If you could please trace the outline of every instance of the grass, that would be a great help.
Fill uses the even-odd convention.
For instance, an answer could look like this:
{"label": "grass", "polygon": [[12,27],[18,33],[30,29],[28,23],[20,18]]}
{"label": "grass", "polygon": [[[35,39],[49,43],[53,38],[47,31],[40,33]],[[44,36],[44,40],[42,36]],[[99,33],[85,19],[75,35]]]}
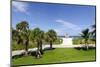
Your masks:
{"label": "grass", "polygon": [[81,49],[82,50],[78,50],[73,48],[56,48],[58,49],[50,50],[45,51],[42,57],[42,58],[37,59],[33,56],[25,56],[17,58],[12,59],[12,65],[20,65],[35,64],[43,64],[56,63],[71,62],[87,61],[95,61],[96,60],[95,57],[95,49],[93,49],[85,51]]}

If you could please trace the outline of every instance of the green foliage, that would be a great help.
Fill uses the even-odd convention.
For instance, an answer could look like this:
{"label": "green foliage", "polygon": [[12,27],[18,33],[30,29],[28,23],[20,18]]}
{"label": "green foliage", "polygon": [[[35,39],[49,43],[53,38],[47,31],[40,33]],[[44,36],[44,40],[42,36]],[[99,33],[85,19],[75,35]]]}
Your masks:
{"label": "green foliage", "polygon": [[48,31],[45,35],[45,40],[50,43],[50,47],[52,50],[52,43],[56,41],[54,40],[57,40],[57,34],[54,30],[50,29],[52,30],[48,30]]}
{"label": "green foliage", "polygon": [[[16,41],[13,41],[12,44],[12,51],[17,50],[22,50],[26,47],[24,45],[20,43],[21,44],[17,44]],[[34,43],[30,41],[29,44],[28,48],[35,48],[36,47],[36,43]]]}
{"label": "green foliage", "polygon": [[[44,31],[40,30],[39,28],[36,28],[32,30],[24,30],[24,32],[20,31],[19,32],[17,30],[13,30],[14,31],[14,33],[12,33],[12,35],[15,39],[17,39],[17,40],[12,39],[12,50],[21,50],[25,48],[25,45],[23,44],[23,39],[27,40],[27,39],[29,39],[29,45],[27,46],[27,48],[34,48],[34,45],[36,47],[37,46],[37,42],[40,42],[40,41],[43,42],[43,44],[49,44],[49,41],[48,41],[49,39],[52,39],[53,42],[52,42],[53,44],[61,44],[63,40],[62,39],[56,38],[57,35],[56,35],[56,32],[55,31],[51,30],[49,32],[48,34],[49,34],[49,36],[52,36],[52,37],[49,38],[47,38],[47,40],[45,38],[46,37],[46,34],[44,33]],[[20,43],[17,43],[17,42],[20,42]],[[20,29],[19,27],[18,29]],[[31,44],[30,44],[31,41]],[[52,33],[50,34],[50,33]],[[15,35],[15,34],[17,34]],[[53,34],[51,35],[51,34]],[[52,36],[52,35],[54,35]],[[53,36],[55,36],[53,37]],[[20,23],[19,23],[20,24]],[[22,28],[21,28],[22,29]]]}
{"label": "green foliage", "polygon": [[[63,43],[63,40],[59,38],[58,38],[53,42],[52,43],[52,44],[59,45]],[[43,41],[44,46],[45,45],[49,44],[51,43],[47,41]]]}
{"label": "green foliage", "polygon": [[23,21],[17,24],[16,25],[16,29],[22,31],[28,30],[29,29],[29,25],[27,21]]}
{"label": "green foliage", "polygon": [[32,40],[32,42],[36,42],[37,43],[37,47],[40,52],[41,50],[41,55],[43,53],[42,48],[44,37],[44,31],[43,31],[38,28],[36,28],[32,30],[30,36],[30,40]]}
{"label": "green foliage", "polygon": [[55,44],[62,44],[63,42],[63,40],[59,38],[58,38],[52,43]]}
{"label": "green foliage", "polygon": [[89,29],[86,29],[82,31],[81,36],[82,38],[87,39],[89,38],[90,32],[89,34]]}
{"label": "green foliage", "polygon": [[51,29],[50,31],[49,29],[45,36],[46,41],[50,42],[50,41],[54,42],[57,38],[57,33],[53,30]]}
{"label": "green foliage", "polygon": [[[18,45],[16,41],[12,41],[12,51],[17,50],[23,50],[25,46],[21,43],[19,44]],[[33,42],[30,40],[28,48],[35,48],[37,46],[36,42]],[[58,45],[62,43],[64,41],[62,39],[58,39],[54,42],[52,43],[57,45],[58,43]],[[49,42],[44,42],[43,40],[43,44],[49,44]]]}
{"label": "green foliage", "polygon": [[84,41],[86,46],[88,45],[88,40],[90,37],[90,33],[88,28],[84,30],[83,30],[81,34],[81,36],[84,40],[82,42]]}
{"label": "green foliage", "polygon": [[[27,21],[23,21],[17,24],[16,24],[16,32],[15,33],[17,33],[17,36],[15,37],[14,34],[13,34],[13,37],[15,37],[17,39],[17,44],[20,44],[21,43],[23,45],[26,52],[26,56],[28,54],[28,46],[29,46],[29,34],[30,32],[29,32],[29,25]],[[21,47],[21,50],[23,48],[22,46],[20,46]],[[17,47],[14,47],[17,48]],[[13,33],[13,32],[12,32]],[[17,38],[16,37],[17,37]],[[14,46],[14,45],[13,45]]]}
{"label": "green foliage", "polygon": [[96,39],[96,24],[95,24],[93,25],[92,26],[92,32],[91,33],[92,37]]}
{"label": "green foliage", "polygon": [[[86,44],[85,43],[83,38],[82,38],[74,38],[72,41],[74,45]],[[88,44],[95,44],[95,41],[93,41],[94,39],[89,38],[88,40]]]}
{"label": "green foliage", "polygon": [[38,28],[36,28],[32,30],[30,36],[30,40],[35,41],[39,41],[43,39],[44,35],[44,31],[43,31]]}

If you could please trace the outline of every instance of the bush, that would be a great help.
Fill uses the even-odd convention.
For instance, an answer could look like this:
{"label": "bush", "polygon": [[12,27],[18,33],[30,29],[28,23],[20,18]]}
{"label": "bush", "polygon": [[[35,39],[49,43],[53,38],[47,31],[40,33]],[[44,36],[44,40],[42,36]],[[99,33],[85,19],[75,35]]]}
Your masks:
{"label": "bush", "polygon": [[[77,45],[81,44],[85,44],[84,39],[82,38],[73,38],[72,43],[73,41],[73,44]],[[89,39],[88,42],[88,44],[96,44],[94,43],[96,42],[91,39]]]}
{"label": "bush", "polygon": [[62,39],[58,39],[52,44],[62,44],[63,40]]}
{"label": "bush", "polygon": [[[17,44],[16,42],[12,42],[12,50],[22,50],[26,47],[22,44]],[[36,47],[36,44],[31,42],[29,42],[29,44],[28,48],[32,48]]]}

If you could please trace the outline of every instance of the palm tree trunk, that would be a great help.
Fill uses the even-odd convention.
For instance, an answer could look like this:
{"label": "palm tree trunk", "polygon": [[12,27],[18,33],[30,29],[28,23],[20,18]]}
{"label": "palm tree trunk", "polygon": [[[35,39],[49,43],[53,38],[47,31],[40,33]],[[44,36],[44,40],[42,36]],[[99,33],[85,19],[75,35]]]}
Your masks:
{"label": "palm tree trunk", "polygon": [[52,50],[52,41],[50,41],[50,47]]}
{"label": "palm tree trunk", "polygon": [[40,42],[38,41],[37,41],[37,48],[36,55],[38,59],[39,57],[40,59],[41,55],[40,48],[41,50],[40,46]]}
{"label": "palm tree trunk", "polygon": [[85,45],[87,51],[88,49],[88,47],[87,40],[85,40]]}
{"label": "palm tree trunk", "polygon": [[37,42],[37,49],[40,50],[39,42]]}
{"label": "palm tree trunk", "polygon": [[41,54],[43,54],[42,45],[42,41],[40,41],[40,50]]}
{"label": "palm tree trunk", "polygon": [[25,55],[28,55],[28,41],[29,43],[28,39],[25,43]]}

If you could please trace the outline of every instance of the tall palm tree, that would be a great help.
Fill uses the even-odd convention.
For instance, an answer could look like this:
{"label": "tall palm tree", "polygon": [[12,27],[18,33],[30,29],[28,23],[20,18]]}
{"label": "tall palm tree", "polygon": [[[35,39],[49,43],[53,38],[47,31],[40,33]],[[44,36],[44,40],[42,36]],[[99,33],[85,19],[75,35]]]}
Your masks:
{"label": "tall palm tree", "polygon": [[88,51],[88,40],[90,36],[90,33],[88,28],[84,30],[83,30],[81,34],[81,37],[84,39],[85,45]]}
{"label": "tall palm tree", "polygon": [[21,22],[16,25],[16,29],[19,31],[25,31],[29,29],[29,25],[27,21],[23,21]]}
{"label": "tall palm tree", "polygon": [[45,37],[46,41],[50,43],[50,47],[52,50],[52,44],[57,38],[57,33],[55,31],[51,29],[52,30],[50,30],[47,32]]}
{"label": "tall palm tree", "polygon": [[25,45],[25,55],[29,54],[28,53],[28,49],[29,39],[29,34],[28,29],[29,31],[29,25],[27,21],[23,21],[21,22],[16,25],[16,29],[18,32],[20,38],[22,39],[23,45]]}
{"label": "tall palm tree", "polygon": [[21,37],[19,35],[18,31],[12,28],[12,40],[17,42],[17,44],[20,44],[21,42]]}

